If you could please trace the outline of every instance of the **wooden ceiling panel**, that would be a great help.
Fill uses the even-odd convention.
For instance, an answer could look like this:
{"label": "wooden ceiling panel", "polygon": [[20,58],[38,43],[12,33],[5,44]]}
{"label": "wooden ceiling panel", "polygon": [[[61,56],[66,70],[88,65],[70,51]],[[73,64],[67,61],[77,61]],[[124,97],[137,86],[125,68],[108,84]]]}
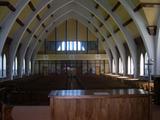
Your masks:
{"label": "wooden ceiling panel", "polygon": [[19,16],[18,18],[19,18],[23,21],[25,21],[33,11],[32,11],[28,5],[23,9],[23,10]]}
{"label": "wooden ceiling panel", "polygon": [[159,13],[160,9],[160,5],[158,8],[158,6],[156,7],[144,7],[143,9],[146,16],[147,21],[148,25],[156,25],[157,23],[158,18],[160,11]]}
{"label": "wooden ceiling panel", "polygon": [[50,17],[44,22],[45,26],[48,26],[51,22],[52,21],[53,23],[53,19]]}
{"label": "wooden ceiling panel", "polygon": [[42,34],[42,31],[45,29],[41,26],[35,34],[38,36]]}
{"label": "wooden ceiling panel", "polygon": [[112,18],[110,17],[107,22],[109,23],[107,24],[110,24],[112,29],[114,30],[118,28],[117,24],[116,24]]}
{"label": "wooden ceiling panel", "polygon": [[115,4],[116,6],[117,0],[108,0],[109,5],[112,6],[111,9]]}
{"label": "wooden ceiling panel", "polygon": [[122,22],[124,22],[130,18],[129,14],[127,12],[122,5],[116,10],[117,15],[121,18]]}
{"label": "wooden ceiling panel", "polygon": [[122,32],[120,31],[119,31],[115,34],[118,35],[120,40],[122,40],[122,43],[125,43],[126,41],[126,40]]}
{"label": "wooden ceiling panel", "polygon": [[31,1],[35,8],[42,0],[31,0]]}
{"label": "wooden ceiling panel", "polygon": [[[140,36],[139,32],[135,24],[133,23],[135,22],[132,22],[126,26],[127,30],[130,32],[134,39],[135,38],[136,38]],[[134,31],[134,32],[133,33],[133,31]]]}
{"label": "wooden ceiling panel", "polygon": [[26,40],[28,40],[27,36],[30,34],[27,32],[25,32],[23,37],[21,43],[25,41]]}
{"label": "wooden ceiling panel", "polygon": [[0,7],[0,23],[1,23],[5,20],[6,16],[10,13],[10,11],[7,7],[1,6]]}
{"label": "wooden ceiling panel", "polygon": [[21,27],[17,22],[15,22],[9,34],[9,37],[13,38],[13,37],[16,33]]}
{"label": "wooden ceiling panel", "polygon": [[20,0],[5,0],[9,2],[14,6],[18,5],[17,4]]}
{"label": "wooden ceiling panel", "polygon": [[39,21],[36,19],[34,19],[30,25],[29,27],[32,31],[33,30],[39,25]]}
{"label": "wooden ceiling panel", "polygon": [[47,13],[48,9],[46,6],[39,14],[42,18],[46,13]]}

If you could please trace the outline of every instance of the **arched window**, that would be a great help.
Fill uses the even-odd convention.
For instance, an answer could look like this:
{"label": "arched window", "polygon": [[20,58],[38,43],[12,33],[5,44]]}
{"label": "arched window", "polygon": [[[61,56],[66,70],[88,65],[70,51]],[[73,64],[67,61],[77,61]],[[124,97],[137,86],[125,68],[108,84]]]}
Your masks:
{"label": "arched window", "polygon": [[144,73],[145,71],[145,76],[148,76],[148,64],[147,66],[148,62],[148,55],[146,51],[145,56],[145,61],[144,59],[145,63],[145,68]]}
{"label": "arched window", "polygon": [[112,63],[112,73],[115,73],[115,62],[113,58]]}
{"label": "arched window", "polygon": [[3,66],[2,56],[0,54],[0,78],[4,77],[3,76],[2,71],[3,71],[3,67],[2,64]]}
{"label": "arched window", "polygon": [[16,76],[17,76],[18,63],[17,62],[17,56],[14,61],[13,68],[13,75]]}
{"label": "arched window", "polygon": [[119,73],[122,74],[123,72],[123,65],[122,60],[123,59],[119,58]]}
{"label": "arched window", "polygon": [[4,54],[3,57],[3,77],[6,77],[6,54]]}
{"label": "arched window", "polygon": [[128,57],[128,74],[131,74],[131,65],[130,67],[131,64],[131,60],[129,55]]}
{"label": "arched window", "polygon": [[132,57],[128,56],[128,73],[129,75],[133,75],[134,73],[134,66]]}
{"label": "arched window", "polygon": [[23,71],[22,72],[24,76],[25,73],[25,59],[23,59]]}
{"label": "arched window", "polygon": [[31,61],[29,61],[29,74],[31,74]]}
{"label": "arched window", "polygon": [[130,66],[131,70],[131,73],[133,76],[134,72],[134,67],[133,60],[132,57],[130,63],[131,61],[131,68]]}
{"label": "arched window", "polygon": [[144,57],[142,53],[140,56],[140,76],[144,76]]}

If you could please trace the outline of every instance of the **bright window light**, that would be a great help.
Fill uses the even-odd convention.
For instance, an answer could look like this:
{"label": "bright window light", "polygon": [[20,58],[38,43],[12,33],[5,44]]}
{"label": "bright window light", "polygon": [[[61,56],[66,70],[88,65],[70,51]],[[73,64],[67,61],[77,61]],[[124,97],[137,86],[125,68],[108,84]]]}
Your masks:
{"label": "bright window light", "polygon": [[[57,51],[84,51],[86,50],[84,45],[82,45],[82,43],[80,41],[77,42],[77,41],[68,41],[66,42],[66,41],[62,41],[59,45],[57,49]],[[67,46],[67,47],[66,47]],[[67,49],[66,49],[67,48]]]}
{"label": "bright window light", "polygon": [[62,45],[62,51],[65,51],[65,42],[63,40]]}

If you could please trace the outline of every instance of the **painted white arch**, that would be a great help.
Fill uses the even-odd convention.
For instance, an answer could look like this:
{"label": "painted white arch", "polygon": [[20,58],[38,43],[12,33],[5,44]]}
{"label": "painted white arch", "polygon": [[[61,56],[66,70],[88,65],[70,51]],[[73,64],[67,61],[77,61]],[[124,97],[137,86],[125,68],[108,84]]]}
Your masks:
{"label": "painted white arch", "polygon": [[9,14],[1,25],[1,27],[4,29],[1,30],[0,41],[0,53],[2,53],[3,48],[7,37],[10,31],[13,26],[14,23],[19,15],[27,4],[28,4],[29,0],[20,0],[18,4],[17,3],[16,11],[14,12],[10,12]]}
{"label": "painted white arch", "polygon": [[[126,60],[124,59],[125,58],[124,49],[122,44],[117,44],[119,49],[120,48],[120,53],[121,53],[121,55],[124,61]],[[14,58],[14,55],[16,53],[16,51],[14,52],[14,54],[13,53],[10,53],[12,56],[11,58]],[[18,47],[18,44],[13,44],[14,46],[16,45],[16,49]],[[35,16],[38,13],[38,10],[37,10],[37,13],[34,14],[33,16]],[[26,51],[26,47],[25,50],[22,50],[22,51]],[[28,22],[29,25],[32,20],[30,22]],[[40,9],[39,10],[41,10],[41,7],[39,7]],[[22,33],[22,36],[25,35]],[[13,50],[11,49],[10,51],[12,51],[13,52]],[[20,39],[24,37],[20,37]],[[120,41],[120,40],[116,40],[116,41]],[[23,48],[23,44],[21,48]],[[31,19],[29,18],[28,20]],[[26,26],[28,26],[27,24]],[[121,52],[123,50],[123,52]],[[12,66],[12,64],[10,66]],[[10,73],[12,73],[11,71]],[[72,1],[69,1],[72,2]],[[24,27],[27,28],[27,27]],[[26,41],[26,40],[23,40]],[[121,46],[119,47],[119,46]],[[126,65],[124,64],[124,65]],[[63,3],[64,3],[64,2]],[[98,16],[98,15],[97,15]],[[33,17],[34,18],[34,17]],[[25,29],[24,29],[25,30]],[[23,31],[23,30],[22,30]],[[18,39],[17,40],[18,40]],[[21,40],[20,40],[21,41]],[[26,44],[25,44],[26,45]],[[12,46],[12,45],[11,45]],[[11,47],[12,48],[12,47]],[[11,60],[12,61],[12,60]],[[125,62],[124,62],[125,63]]]}
{"label": "painted white arch", "polygon": [[[125,27],[123,27],[123,24],[119,17],[115,14],[117,13],[112,12],[111,8],[108,4],[107,1],[101,0],[95,0],[97,3],[98,4],[111,16],[121,31],[124,35],[124,36],[126,39],[126,41],[128,45],[131,55],[132,56],[135,68],[134,72],[134,74],[135,72],[134,77],[137,77],[138,76],[137,63],[137,51],[135,42],[132,40],[134,39]],[[125,67],[124,65],[123,67]]]}
{"label": "painted white arch", "polygon": [[156,58],[154,64],[155,69],[156,67],[155,72],[157,75],[160,75],[160,11],[159,13],[159,17],[157,21],[158,21],[157,26],[157,34],[155,39],[156,43],[156,51],[155,49],[156,53]]}
{"label": "painted white arch", "polygon": [[146,27],[146,23],[142,17],[139,12],[134,12],[130,5],[128,4],[126,0],[119,0],[119,1],[124,7],[130,16],[133,20],[137,27],[143,40],[145,47],[150,59],[154,59],[154,41],[152,35],[151,37],[147,31]]}
{"label": "painted white arch", "polygon": [[52,18],[55,22],[56,18],[57,20],[59,16],[62,16],[68,13],[70,10],[69,8],[71,8],[75,5],[73,4],[69,4],[59,10],[55,9],[53,9],[53,12],[49,12],[51,13],[44,15],[46,16],[42,18],[40,23],[38,27],[37,25],[37,27],[30,36],[29,36],[25,39],[23,41],[20,49],[19,50],[20,58],[19,65],[20,63],[19,68],[19,76],[22,76],[22,72],[20,71],[22,71],[22,67],[21,66],[23,61],[23,57],[24,58],[28,47],[31,42],[32,44],[32,40],[34,35],[40,28],[42,23],[44,23],[50,16],[50,15],[54,13],[54,17]]}
{"label": "painted white arch", "polygon": [[[27,29],[34,19],[35,17],[36,19],[37,14],[39,14],[41,10],[42,10],[46,7],[48,3],[52,2],[52,0],[47,0],[43,1],[37,6],[36,11],[31,14],[25,22],[23,27],[19,30],[18,31],[13,38],[13,40],[10,46],[9,51],[9,60],[8,69],[9,67],[8,72],[8,78],[11,78],[12,80],[12,71],[11,69],[13,65],[13,61],[17,51],[19,45],[22,39],[24,34],[25,34],[26,29]],[[57,10],[61,8],[67,4],[73,1],[74,0],[64,0],[60,2],[55,2],[55,7],[56,5],[55,9],[57,9]]]}
{"label": "painted white arch", "polygon": [[[118,49],[120,53],[121,58],[122,57],[124,69],[124,74],[126,74],[126,69],[125,69],[126,67],[126,63],[125,65],[126,61],[126,55],[124,47],[122,41],[119,36],[116,35],[113,31],[114,31],[111,26],[111,25],[105,22],[104,18],[99,11],[96,10],[94,6],[93,2],[92,2],[89,0],[88,1],[82,0],[77,0],[76,3],[77,3],[87,10],[89,11],[97,17],[102,24],[103,22],[103,24],[108,32],[110,33],[113,38]],[[80,9],[82,10],[81,12],[85,13],[87,12],[83,11],[85,9]]]}
{"label": "painted white arch", "polygon": [[[75,7],[75,5],[72,9],[78,8],[78,6]],[[21,54],[21,56],[25,55],[23,54],[25,53]],[[84,12],[86,11],[82,11],[80,12]],[[26,50],[21,50],[24,51]],[[79,9],[81,9],[80,7]],[[70,8],[70,7],[69,6],[69,8]],[[50,12],[50,14],[51,14],[51,13]],[[32,36],[33,38],[33,35]],[[22,58],[21,57],[21,59],[22,59]]]}
{"label": "painted white arch", "polygon": [[[72,7],[74,8],[70,8],[73,9],[77,8],[82,9],[77,6]],[[22,56],[26,53],[21,53],[20,57],[21,56]],[[21,50],[24,51],[26,51],[26,47],[25,50]],[[31,40],[33,36],[34,35],[32,35]],[[89,15],[90,14],[86,15],[89,16]],[[52,14],[54,13],[49,13]],[[38,26],[37,29],[39,28]],[[65,9],[64,7],[63,9]],[[82,10],[81,12],[83,12]],[[119,41],[118,39],[117,41]],[[123,58],[125,58],[124,56]],[[85,12],[85,11],[84,10],[84,12]],[[102,18],[101,17],[101,19],[102,19]],[[27,39],[28,39],[28,38],[27,37]],[[25,45],[26,45],[26,44],[25,43]],[[22,48],[23,48],[23,47],[22,46]],[[22,59],[22,58],[21,57],[21,59]]]}
{"label": "painted white arch", "polygon": [[[84,23],[83,21],[79,20],[80,22],[89,28],[91,32],[95,33],[95,35],[98,37],[96,38],[101,38],[100,34],[99,36],[98,33],[93,32],[95,31],[94,30],[93,26],[88,27],[90,26],[89,25],[87,21]],[[34,57],[35,56],[37,52],[39,47],[38,46],[40,45],[37,45],[35,49],[37,49],[33,51],[32,50],[33,54],[32,53],[28,54],[33,56],[32,57],[33,59]],[[59,24],[67,19],[69,17],[70,19],[70,16],[67,16],[67,17],[65,20],[64,18],[60,20],[57,21],[60,22]],[[47,28],[50,30],[55,29],[53,28],[56,27],[58,24],[57,22],[57,25],[54,26],[54,27],[52,26],[48,26],[52,28],[52,29]],[[78,18],[74,17],[75,19],[79,19],[79,16]],[[72,17],[75,15],[73,14],[71,16]],[[47,34],[49,34],[48,32]],[[44,36],[43,34],[42,36]],[[29,57],[31,58],[31,56]],[[91,27],[92,27],[92,28],[91,29]],[[46,36],[45,35],[45,37],[46,37]]]}

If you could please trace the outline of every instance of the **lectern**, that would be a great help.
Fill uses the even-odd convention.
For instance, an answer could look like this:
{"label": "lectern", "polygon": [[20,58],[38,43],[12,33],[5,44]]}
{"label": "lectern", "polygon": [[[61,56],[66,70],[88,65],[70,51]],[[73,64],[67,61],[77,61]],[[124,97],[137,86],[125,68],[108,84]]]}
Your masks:
{"label": "lectern", "polygon": [[150,116],[150,103],[149,97],[147,93],[141,89],[113,89],[109,90],[59,90],[51,91],[49,95],[50,99],[50,103],[51,113],[52,120],[149,120]]}

